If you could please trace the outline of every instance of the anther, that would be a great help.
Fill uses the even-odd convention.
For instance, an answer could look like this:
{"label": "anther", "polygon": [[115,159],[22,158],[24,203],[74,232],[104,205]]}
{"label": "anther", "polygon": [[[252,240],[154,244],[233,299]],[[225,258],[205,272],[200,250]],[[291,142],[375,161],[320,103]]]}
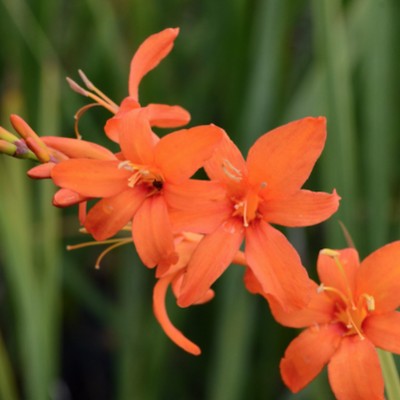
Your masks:
{"label": "anther", "polygon": [[222,164],[222,168],[225,174],[231,179],[237,182],[240,182],[242,179],[242,175],[241,171],[232,165],[229,160],[225,159],[224,159]]}

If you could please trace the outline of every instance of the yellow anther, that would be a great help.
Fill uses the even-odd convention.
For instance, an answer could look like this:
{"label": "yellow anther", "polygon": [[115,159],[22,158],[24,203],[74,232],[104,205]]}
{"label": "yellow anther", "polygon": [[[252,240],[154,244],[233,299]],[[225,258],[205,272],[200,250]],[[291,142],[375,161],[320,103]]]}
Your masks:
{"label": "yellow anther", "polygon": [[369,311],[374,311],[375,309],[375,301],[373,296],[367,294],[363,294],[362,297],[364,297],[366,301],[367,309]]}
{"label": "yellow anther", "polygon": [[339,257],[340,253],[338,251],[331,249],[325,248],[320,251],[321,254],[326,255],[332,257]]}
{"label": "yellow anther", "polygon": [[225,174],[231,179],[237,182],[240,182],[242,179],[242,175],[241,171],[232,165],[229,160],[225,159],[223,161],[222,168]]}

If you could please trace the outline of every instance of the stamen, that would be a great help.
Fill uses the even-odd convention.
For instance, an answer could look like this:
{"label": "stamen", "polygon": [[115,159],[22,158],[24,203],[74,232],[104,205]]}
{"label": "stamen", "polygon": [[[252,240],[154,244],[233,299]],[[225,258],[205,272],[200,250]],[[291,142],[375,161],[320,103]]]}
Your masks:
{"label": "stamen", "polygon": [[135,169],[131,162],[128,160],[124,160],[126,161],[121,161],[118,165],[118,169],[124,169],[130,171],[135,171]]}
{"label": "stamen", "polygon": [[350,322],[349,326],[348,324],[347,327],[349,329],[354,329],[354,330],[359,336],[361,340],[364,340],[364,337],[358,326],[355,322],[351,314],[350,313],[349,309],[346,309],[346,313]]}
{"label": "stamen", "polygon": [[115,114],[117,113],[119,108],[115,104],[115,103],[110,104],[104,97],[100,96],[86,90],[79,85],[74,81],[71,79],[67,77],[67,80],[72,90],[86,97],[88,97],[92,99],[97,103],[101,105],[112,113]]}
{"label": "stamen", "polygon": [[247,201],[244,202],[243,211],[243,225],[247,228],[249,225],[247,217]]}
{"label": "stamen", "polygon": [[73,245],[68,245],[66,250],[74,250],[87,247],[93,246],[111,244],[103,251],[102,251],[96,260],[95,269],[100,269],[100,264],[104,257],[110,252],[116,248],[129,243],[133,241],[131,238],[117,238],[101,241],[96,241],[84,242],[79,244]]}
{"label": "stamen", "polygon": [[368,312],[369,311],[374,311],[375,309],[375,301],[373,296],[367,294],[363,294],[362,297],[365,298],[367,307]]}
{"label": "stamen", "polygon": [[237,182],[240,182],[242,179],[242,175],[241,171],[232,165],[229,160],[225,159],[224,158],[222,165],[223,172],[231,179]]}
{"label": "stamen", "polygon": [[82,139],[82,136],[79,131],[79,121],[80,119],[87,110],[93,107],[97,106],[101,106],[100,104],[96,103],[91,103],[82,107],[78,110],[74,116],[75,121],[74,126],[74,131],[77,138],[78,139]]}
{"label": "stamen", "polygon": [[317,289],[318,294],[319,293],[321,293],[325,291],[334,293],[343,301],[345,305],[348,305],[348,299],[341,291],[336,288],[328,286],[325,286],[322,282]]}
{"label": "stamen", "polygon": [[108,103],[112,106],[118,111],[119,108],[117,104],[116,104],[106,95],[97,88],[87,77],[82,70],[79,69],[78,72],[82,80],[85,84],[88,89],[93,91],[96,93]]}
{"label": "stamen", "polygon": [[102,252],[101,252],[96,261],[95,265],[95,269],[100,269],[100,264],[104,257],[110,252],[116,248],[129,243],[132,242],[132,239],[124,239],[126,240],[120,239],[120,241],[112,245],[107,248]]}
{"label": "stamen", "polygon": [[340,261],[339,257],[340,253],[334,250],[330,249],[324,249],[320,252],[323,254],[329,256],[333,259],[341,274],[346,288],[347,294],[352,306],[353,310],[357,309],[353,299],[353,297],[352,290],[351,290],[347,276],[347,275],[341,262]]}

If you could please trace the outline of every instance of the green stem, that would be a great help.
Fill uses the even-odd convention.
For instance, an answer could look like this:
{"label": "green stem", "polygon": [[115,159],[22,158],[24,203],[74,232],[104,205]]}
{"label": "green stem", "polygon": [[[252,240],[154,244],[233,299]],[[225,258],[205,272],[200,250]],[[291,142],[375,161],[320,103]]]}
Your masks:
{"label": "green stem", "polygon": [[400,399],[400,382],[399,377],[394,359],[392,353],[381,350],[378,350],[385,383],[385,387],[388,400],[393,400]]}

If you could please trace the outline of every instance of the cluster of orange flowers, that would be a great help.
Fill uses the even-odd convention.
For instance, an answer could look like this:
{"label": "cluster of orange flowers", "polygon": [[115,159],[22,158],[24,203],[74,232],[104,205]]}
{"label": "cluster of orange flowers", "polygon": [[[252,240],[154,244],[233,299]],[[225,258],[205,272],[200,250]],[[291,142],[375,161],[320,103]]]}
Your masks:
{"label": "cluster of orange flowers", "polygon": [[[39,137],[19,116],[11,115],[11,122],[19,137],[0,127],[0,151],[11,156],[39,161],[27,174],[33,179],[50,178],[60,188],[54,196],[53,205],[64,207],[79,204],[79,219],[84,228],[97,241],[110,244],[108,250],[132,241],[144,265],[155,270],[156,282],[153,295],[154,313],[165,332],[178,346],[195,355],[201,354],[199,347],[186,338],[169,320],[165,306],[166,289],[171,286],[178,305],[184,307],[205,302],[213,297],[212,285],[233,262],[245,268],[245,286],[250,292],[260,294],[268,301],[275,319],[286,327],[306,328],[289,346],[280,365],[283,380],[292,391],[299,391],[315,378],[327,363],[331,387],[338,399],[383,399],[384,383],[375,346],[400,354],[400,314],[395,310],[400,304],[400,267],[393,262],[400,259],[400,241],[390,244],[373,253],[360,264],[355,249],[321,250],[318,262],[318,273],[322,283],[318,285],[310,279],[296,251],[283,234],[272,225],[295,227],[309,226],[326,220],[338,209],[340,197],[335,193],[314,192],[302,189],[323,149],[326,138],[326,120],[322,117],[308,117],[277,128],[260,137],[251,148],[246,160],[224,130],[212,124],[177,130],[160,138],[151,127],[174,128],[187,125],[191,115],[181,107],[158,104],[141,105],[139,101],[139,83],[171,51],[179,29],[166,29],[145,39],[132,59],[128,86],[130,94],[118,105],[99,90],[80,72],[86,89],[69,79],[71,88],[109,110],[113,115],[105,124],[105,135],[121,149],[116,153],[83,139],[47,136]],[[192,179],[193,174],[202,167],[210,180]],[[112,237],[122,230],[131,232],[131,238]],[[78,110],[78,117],[94,103]],[[98,199],[88,210],[87,200]]]}

